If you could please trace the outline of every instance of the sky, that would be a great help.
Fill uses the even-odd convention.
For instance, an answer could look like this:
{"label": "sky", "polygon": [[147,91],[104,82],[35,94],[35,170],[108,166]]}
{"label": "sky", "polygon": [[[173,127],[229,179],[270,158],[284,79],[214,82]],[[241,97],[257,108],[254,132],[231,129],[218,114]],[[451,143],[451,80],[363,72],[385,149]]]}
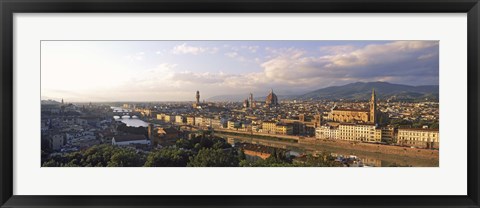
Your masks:
{"label": "sky", "polygon": [[356,82],[384,81],[398,84],[417,85],[439,85],[439,41],[320,41],[313,41],[41,41],[41,77],[42,99],[65,100],[69,102],[136,101],[194,101],[195,93],[199,89],[202,100],[215,96],[248,94],[252,92],[256,97],[266,96],[272,88],[277,95],[300,94],[330,86],[336,86]]}

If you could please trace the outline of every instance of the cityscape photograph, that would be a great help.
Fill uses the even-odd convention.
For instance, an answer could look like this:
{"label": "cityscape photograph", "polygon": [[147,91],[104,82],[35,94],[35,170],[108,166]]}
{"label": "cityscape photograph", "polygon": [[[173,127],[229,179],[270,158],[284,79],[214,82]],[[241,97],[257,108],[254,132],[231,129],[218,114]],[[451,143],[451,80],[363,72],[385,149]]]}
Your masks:
{"label": "cityscape photograph", "polygon": [[41,167],[298,167],[439,167],[440,136],[439,129],[439,40],[261,40],[223,40],[219,41],[41,41]]}

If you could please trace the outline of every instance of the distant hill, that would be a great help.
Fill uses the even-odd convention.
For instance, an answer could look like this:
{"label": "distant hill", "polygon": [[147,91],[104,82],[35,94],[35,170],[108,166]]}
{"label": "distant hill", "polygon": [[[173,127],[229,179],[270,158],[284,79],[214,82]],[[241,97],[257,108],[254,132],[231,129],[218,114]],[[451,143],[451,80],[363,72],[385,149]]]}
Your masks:
{"label": "distant hill", "polygon": [[57,101],[53,100],[41,100],[41,104],[44,105],[60,105],[61,103]]}
{"label": "distant hill", "polygon": [[[398,84],[394,84],[386,82],[357,82],[339,86],[334,86],[320,89],[303,94],[297,95],[281,95],[276,93],[279,100],[284,100],[286,99],[291,100],[295,99],[298,100],[342,100],[340,99],[349,100],[366,100],[370,99],[372,89],[375,89],[377,98],[381,99],[402,100],[438,100],[439,92],[439,85],[433,85],[413,86]],[[208,98],[207,101],[216,102],[223,102],[227,101],[234,102],[241,102],[248,98],[248,94],[237,94],[235,95],[221,95]],[[260,101],[264,101],[266,96],[254,97],[255,100]]]}
{"label": "distant hill", "polygon": [[341,86],[334,86],[316,90],[296,97],[299,100],[318,100],[322,99],[333,100],[338,100],[342,99],[349,100],[367,100],[370,98],[372,89],[375,89],[377,98],[382,99],[405,100],[423,100],[427,99],[432,100],[438,100],[439,92],[439,85],[410,86],[408,85],[394,84],[386,82],[357,82]]}

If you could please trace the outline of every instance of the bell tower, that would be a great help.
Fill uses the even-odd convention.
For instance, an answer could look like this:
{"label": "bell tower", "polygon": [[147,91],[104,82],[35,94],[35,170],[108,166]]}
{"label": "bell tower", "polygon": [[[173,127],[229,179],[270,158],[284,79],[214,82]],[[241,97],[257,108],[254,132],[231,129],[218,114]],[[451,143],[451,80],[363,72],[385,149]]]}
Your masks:
{"label": "bell tower", "polygon": [[200,102],[200,93],[197,89],[196,96],[196,103],[199,104]]}
{"label": "bell tower", "polygon": [[377,109],[376,98],[376,94],[374,89],[372,89],[372,93],[370,103],[370,108],[369,117],[370,115],[369,121],[373,123],[376,123],[377,119]]}

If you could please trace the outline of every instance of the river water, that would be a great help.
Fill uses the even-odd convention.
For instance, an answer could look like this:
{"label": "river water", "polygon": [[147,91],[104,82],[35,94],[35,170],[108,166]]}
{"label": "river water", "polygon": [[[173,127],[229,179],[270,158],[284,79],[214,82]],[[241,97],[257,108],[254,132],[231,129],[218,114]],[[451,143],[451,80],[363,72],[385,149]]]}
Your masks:
{"label": "river water", "polygon": [[335,155],[342,155],[348,157],[353,156],[358,157],[361,162],[366,166],[381,167],[388,167],[392,165],[398,166],[429,167],[439,167],[438,159],[427,159],[384,154],[377,152],[367,152],[360,150],[356,150],[337,148],[333,148],[325,146],[285,142],[279,141],[272,141],[261,139],[251,138],[239,136],[216,134],[218,136],[226,138],[229,143],[243,142],[262,145],[279,148],[288,149],[300,153],[312,153],[324,152],[331,153]]}
{"label": "river water", "polygon": [[[146,122],[140,119],[136,116],[131,117],[129,116],[124,116],[121,118],[118,116],[114,116],[114,118],[116,121],[120,121],[124,123],[128,126],[135,127],[147,127],[149,123]],[[132,111],[128,109],[124,109],[120,107],[111,107],[113,112],[130,112]]]}

